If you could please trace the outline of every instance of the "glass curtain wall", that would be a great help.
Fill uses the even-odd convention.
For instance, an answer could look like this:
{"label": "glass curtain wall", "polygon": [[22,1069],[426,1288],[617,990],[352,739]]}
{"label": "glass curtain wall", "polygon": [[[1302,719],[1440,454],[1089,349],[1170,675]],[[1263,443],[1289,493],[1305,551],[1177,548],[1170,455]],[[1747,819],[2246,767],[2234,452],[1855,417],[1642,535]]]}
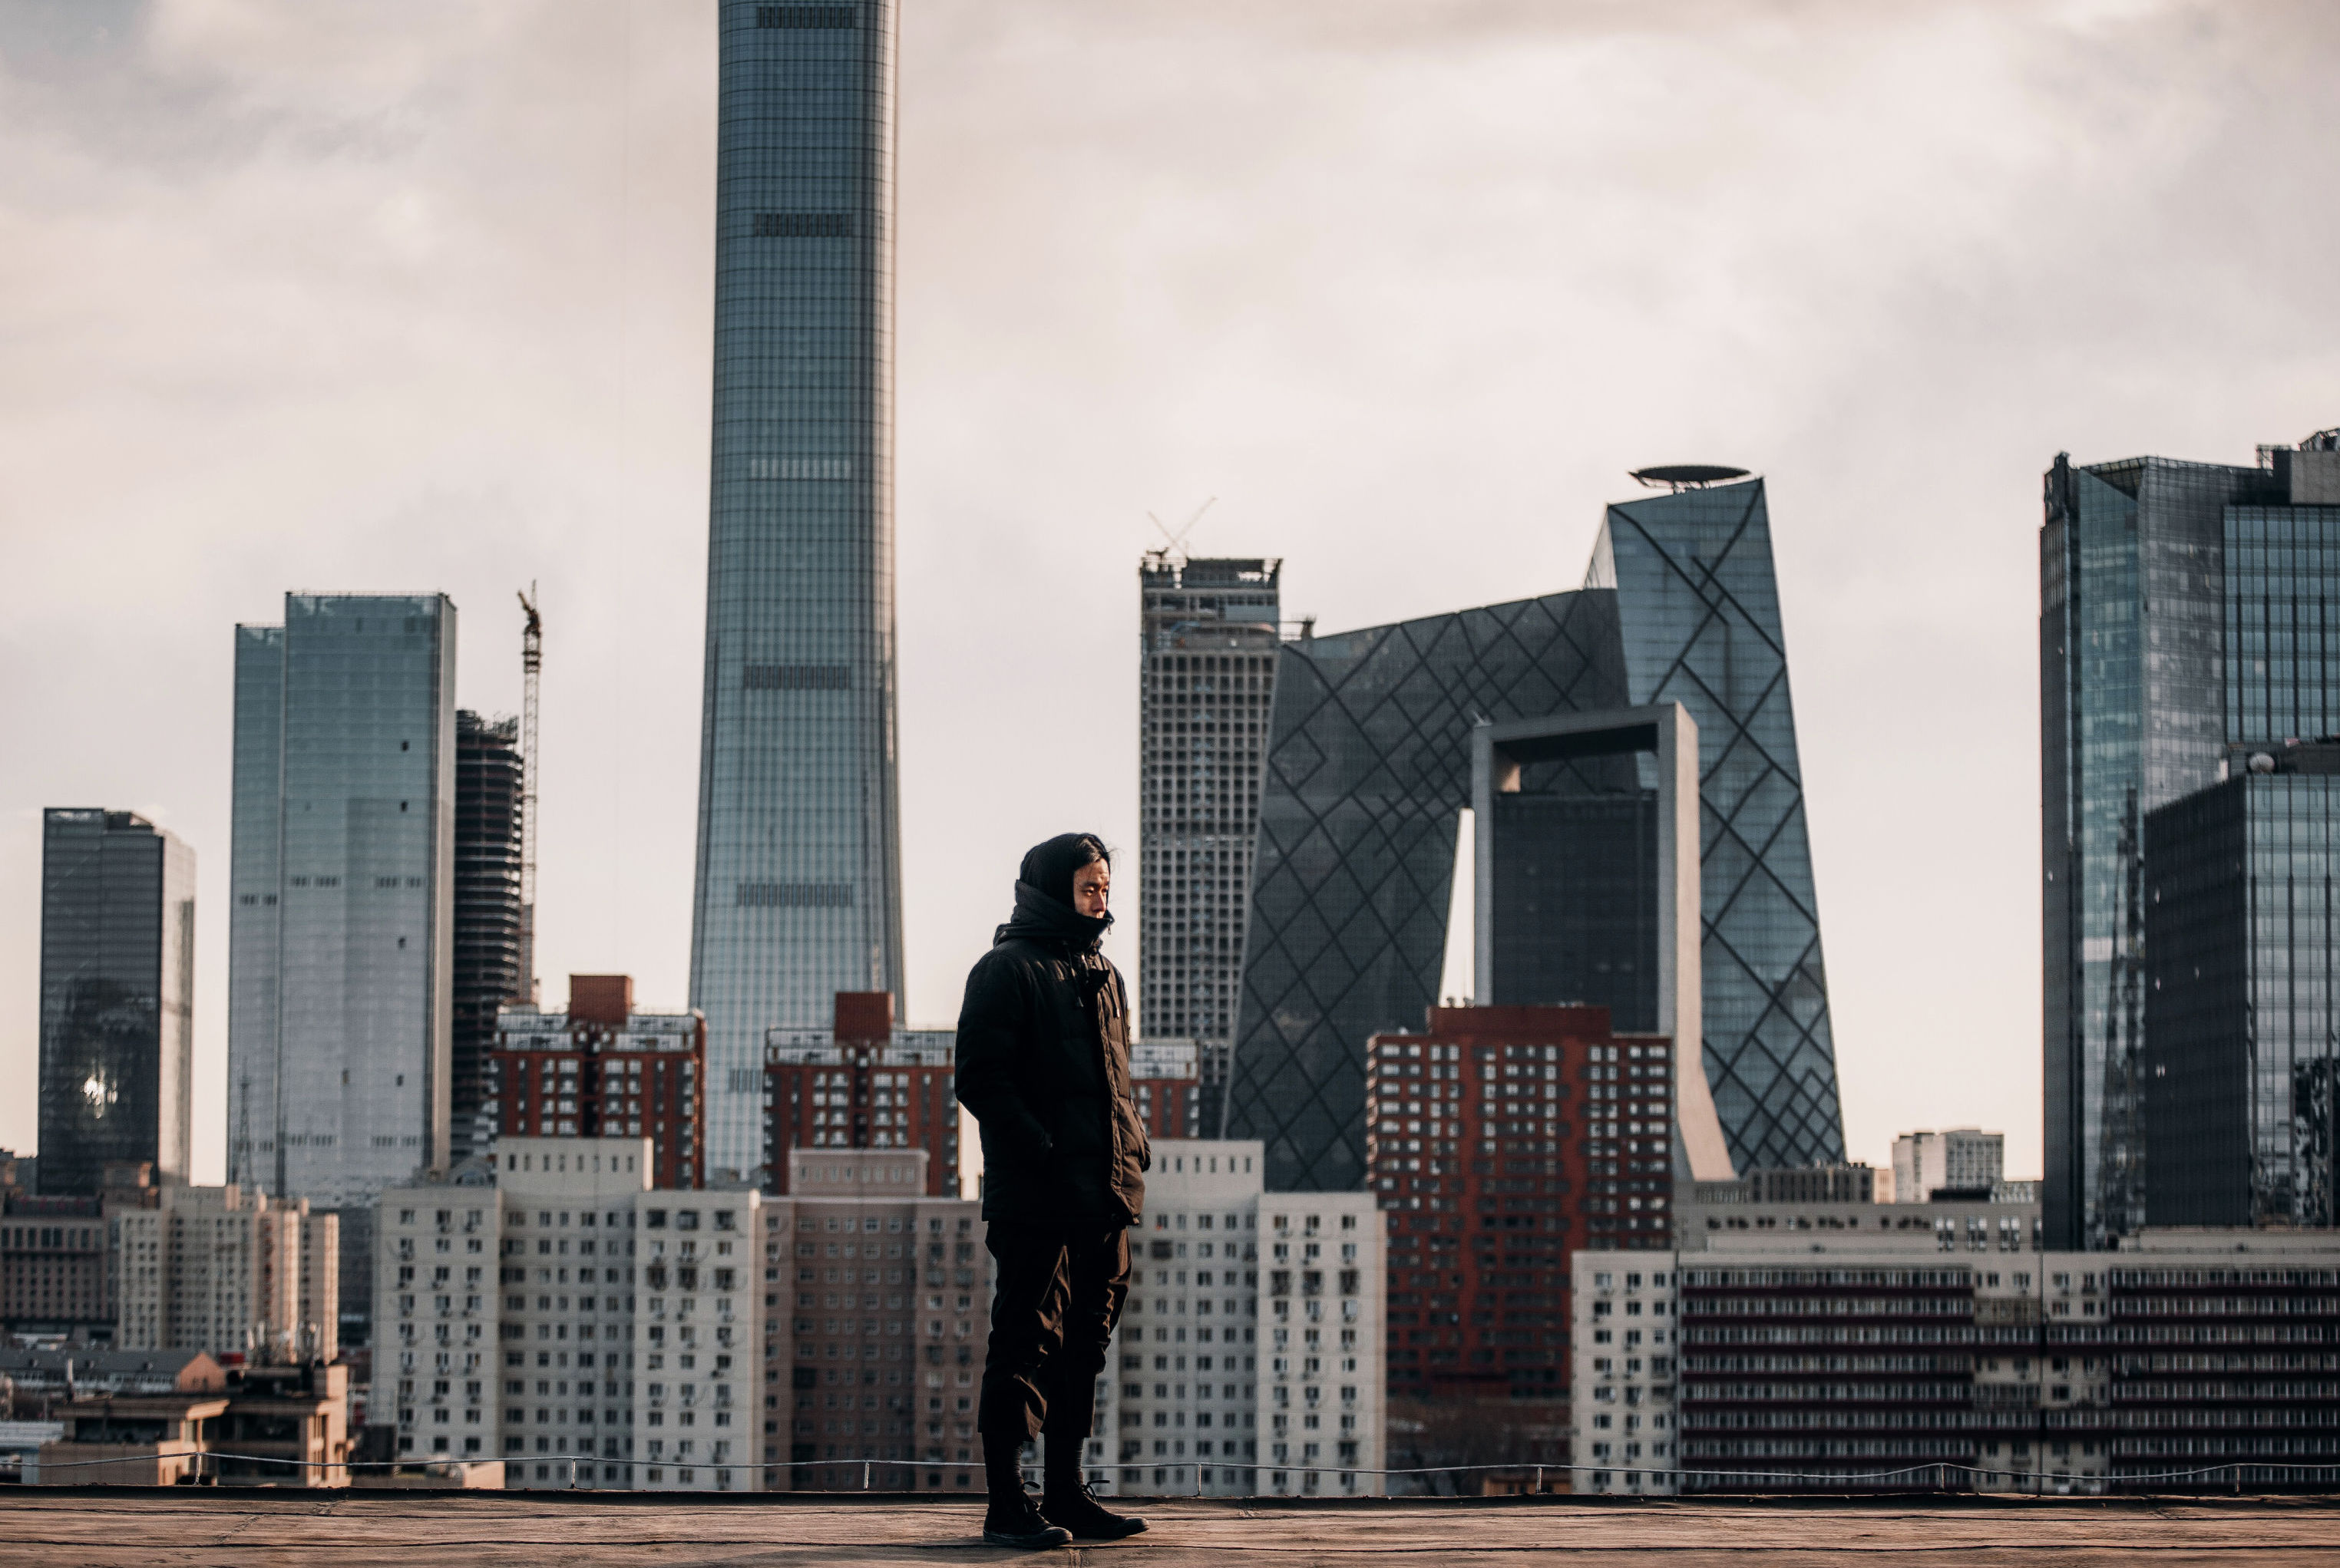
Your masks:
{"label": "glass curtain wall", "polygon": [[2105,1247],[2145,1223],[2146,1172],[2144,814],[2216,781],[2225,725],[2221,686],[2223,513],[2229,502],[2261,498],[2268,478],[2259,470],[2147,458],[2079,468],[2060,456],[2046,478],[2041,617],[2045,997],[2045,1234],[2051,1247]]}
{"label": "glass curtain wall", "polygon": [[893,0],[778,5],[726,0],[719,11],[715,343],[707,623],[691,1001],[709,1019],[710,1169],[746,1172],[761,1159],[761,1045],[768,1029],[822,1025],[840,991],[902,993],[897,774],[892,413],[896,9]]}
{"label": "glass curtain wall", "polygon": [[1264,1140],[1270,1191],[1354,1190],[1365,1178],[1363,1051],[1373,1034],[1417,1031],[1438,993],[1460,811],[1470,803],[1472,725],[1623,705],[1614,594],[1590,590],[1552,596],[1284,645],[1274,693],[1272,743],[1263,784],[1254,887],[1224,1136]]}
{"label": "glass curtain wall", "polygon": [[2340,872],[2340,776],[2248,773],[2152,813],[2147,828],[2150,871],[2147,1131],[2149,1212],[2155,1225],[2329,1227],[2335,1223],[2334,1159],[2335,1066],[2340,1064],[2340,904],[2335,904],[2335,872]]}
{"label": "glass curtain wall", "polygon": [[1614,582],[1631,704],[1681,703],[1699,730],[1704,1063],[1720,1119],[1736,1169],[1786,1169],[1839,1163],[1844,1149],[1816,892],[1810,858],[1789,670],[1763,480],[1755,478],[1611,506],[1594,556],[1594,577]]}
{"label": "glass curtain wall", "polygon": [[191,1138],[192,997],[195,878],[193,852],[175,836],[127,812],[59,808],[45,813],[40,968],[39,1178],[42,1194],[98,1197],[107,1162],[149,1161],[158,1180],[187,1180]]}

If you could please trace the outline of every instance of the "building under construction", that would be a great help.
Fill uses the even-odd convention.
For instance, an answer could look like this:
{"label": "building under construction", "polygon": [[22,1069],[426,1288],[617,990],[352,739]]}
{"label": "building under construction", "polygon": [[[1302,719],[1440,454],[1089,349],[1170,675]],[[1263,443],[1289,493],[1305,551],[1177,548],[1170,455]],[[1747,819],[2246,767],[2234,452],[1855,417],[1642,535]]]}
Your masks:
{"label": "building under construction", "polygon": [[499,1009],[526,1000],[529,979],[523,968],[522,912],[523,760],[519,747],[520,720],[511,717],[491,720],[461,709],[456,722],[451,1153],[458,1160],[486,1150],[494,1139],[493,1118],[485,1111],[487,1058],[494,1045]]}

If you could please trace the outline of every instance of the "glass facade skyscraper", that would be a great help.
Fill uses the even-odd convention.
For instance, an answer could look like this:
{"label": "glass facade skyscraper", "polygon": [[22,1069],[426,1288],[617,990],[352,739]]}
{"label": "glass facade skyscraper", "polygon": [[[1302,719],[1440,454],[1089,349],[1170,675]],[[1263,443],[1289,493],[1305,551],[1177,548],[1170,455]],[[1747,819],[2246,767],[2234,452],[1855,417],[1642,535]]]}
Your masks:
{"label": "glass facade skyscraper", "polygon": [[2047,476],[2041,547],[2045,1139],[2044,1233],[2051,1247],[2107,1247],[2147,1222],[2149,1176],[2147,814],[2219,782],[2226,749],[2321,734],[2334,720],[2337,598],[2317,534],[2340,494],[2329,438],[2315,438],[2302,452],[2266,448],[2257,467],[2188,463],[2151,457],[2077,467],[2060,455]]}
{"label": "glass facade skyscraper", "polygon": [[1279,643],[1280,561],[1256,558],[1182,558],[1156,551],[1141,564],[1139,998],[1141,1036],[1146,1040],[1194,1039],[1197,1045],[1201,1127],[1217,1127],[1240,981],[1263,759],[1266,747]]}
{"label": "glass facade skyscraper", "polygon": [[156,1179],[184,1182],[189,1178],[195,871],[193,852],[176,837],[129,812],[54,808],[44,813],[39,1059],[40,1187],[43,1194],[97,1198],[108,1161],[151,1162]]}
{"label": "glass facade skyscraper", "polygon": [[709,1169],[746,1172],[761,1159],[762,1040],[768,1029],[821,1025],[838,991],[902,991],[897,771],[892,416],[896,0],[769,4],[725,0],[720,6],[714,392],[708,599],[691,996],[709,1021]]}
{"label": "glass facade skyscraper", "polygon": [[380,1188],[446,1164],[449,1152],[456,608],[443,595],[315,595],[287,594],[284,626],[237,627],[228,1095],[230,1180],[331,1207],[361,1207]]}
{"label": "glass facade skyscraper", "polygon": [[2152,1225],[2334,1226],[2335,1091],[2340,1088],[2340,434],[2324,432],[2297,450],[2266,449],[2252,498],[2226,505],[2221,518],[2223,742],[2216,784],[2151,811],[2144,821],[2145,1052],[2142,1074],[2146,1214]]}
{"label": "glass facade skyscraper", "polygon": [[1756,478],[1610,506],[1587,581],[1614,586],[1630,705],[1681,704],[1699,728],[1704,1065],[1736,1169],[1792,1169],[1841,1162],[1844,1149],[1823,959],[1765,485]]}
{"label": "glass facade skyscraper", "polygon": [[[1283,646],[1262,796],[1251,916],[1225,1121],[1226,1135],[1265,1141],[1272,1189],[1345,1189],[1364,1178],[1364,1042],[1374,1034],[1418,1029],[1441,975],[1459,811],[1470,803],[1472,725],[1672,702],[1689,710],[1700,734],[1703,1053],[1725,1139],[1737,1169],[1814,1165],[1842,1159],[1842,1139],[1794,735],[1762,484],[1753,480],[1611,507],[1584,589]],[[1636,843],[1656,761],[1644,756],[1541,764],[1521,809],[1593,819],[1607,812]],[[1612,961],[1644,948],[1643,912],[1630,910]],[[1602,955],[1572,946],[1563,922],[1548,932],[1570,960],[1597,966]]]}
{"label": "glass facade skyscraper", "polygon": [[1621,705],[1623,680],[1613,593],[1567,593],[1283,645],[1262,798],[1244,979],[1225,1114],[1225,1136],[1264,1141],[1270,1190],[1355,1190],[1366,1178],[1364,1051],[1373,1035],[1417,1030],[1438,993],[1461,811],[1471,800],[1471,727],[1479,717],[1502,720]]}

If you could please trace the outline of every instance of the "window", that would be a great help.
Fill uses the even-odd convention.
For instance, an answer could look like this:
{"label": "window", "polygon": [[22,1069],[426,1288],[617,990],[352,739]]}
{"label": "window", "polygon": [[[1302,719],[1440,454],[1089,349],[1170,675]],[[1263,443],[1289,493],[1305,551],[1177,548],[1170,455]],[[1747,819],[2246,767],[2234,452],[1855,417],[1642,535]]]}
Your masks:
{"label": "window", "polygon": [[850,29],[858,25],[857,6],[850,4],[788,4],[785,5],[761,5],[757,7],[755,25],[759,29],[807,29],[820,30]]}
{"label": "window", "polygon": [[[856,232],[855,214],[848,212],[766,212],[754,214],[752,232],[756,238],[852,238]],[[779,668],[834,669],[843,675],[846,666],[765,666]]]}

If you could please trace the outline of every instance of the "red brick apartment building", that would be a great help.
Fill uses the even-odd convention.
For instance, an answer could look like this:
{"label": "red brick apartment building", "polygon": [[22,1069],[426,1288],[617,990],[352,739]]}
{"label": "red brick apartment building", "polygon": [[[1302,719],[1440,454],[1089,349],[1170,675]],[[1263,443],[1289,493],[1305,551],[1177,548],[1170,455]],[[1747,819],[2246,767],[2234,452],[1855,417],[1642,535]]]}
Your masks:
{"label": "red brick apartment building", "polygon": [[766,1129],[764,1156],[768,1190],[786,1195],[793,1179],[788,1154],[793,1149],[927,1149],[926,1196],[955,1198],[959,1196],[958,1109],[954,1093],[954,1031],[897,1030],[890,992],[838,992],[831,1031],[774,1029],[767,1034],[765,1067]]}
{"label": "red brick apartment building", "polygon": [[485,1112],[500,1135],[542,1137],[649,1137],[653,1142],[653,1188],[696,1190],[706,1185],[704,1139],[706,1095],[706,1023],[700,1012],[655,1013],[636,1011],[630,975],[570,975],[567,1011],[548,1013],[531,1006],[502,1008],[489,1063]]}
{"label": "red brick apartment building", "polygon": [[1216,1129],[1201,1128],[1199,1043],[1192,1040],[1132,1042],[1131,1072],[1138,1110],[1153,1139],[1189,1139],[1216,1138]]}
{"label": "red brick apartment building", "polygon": [[1570,1254],[1578,1250],[1670,1248],[1674,1112],[1671,1042],[1661,1036],[1614,1034],[1607,1008],[1584,1006],[1432,1008],[1424,1031],[1374,1036],[1367,1072],[1369,1182],[1388,1218],[1388,1379],[1392,1399],[1553,1401],[1567,1395]]}

